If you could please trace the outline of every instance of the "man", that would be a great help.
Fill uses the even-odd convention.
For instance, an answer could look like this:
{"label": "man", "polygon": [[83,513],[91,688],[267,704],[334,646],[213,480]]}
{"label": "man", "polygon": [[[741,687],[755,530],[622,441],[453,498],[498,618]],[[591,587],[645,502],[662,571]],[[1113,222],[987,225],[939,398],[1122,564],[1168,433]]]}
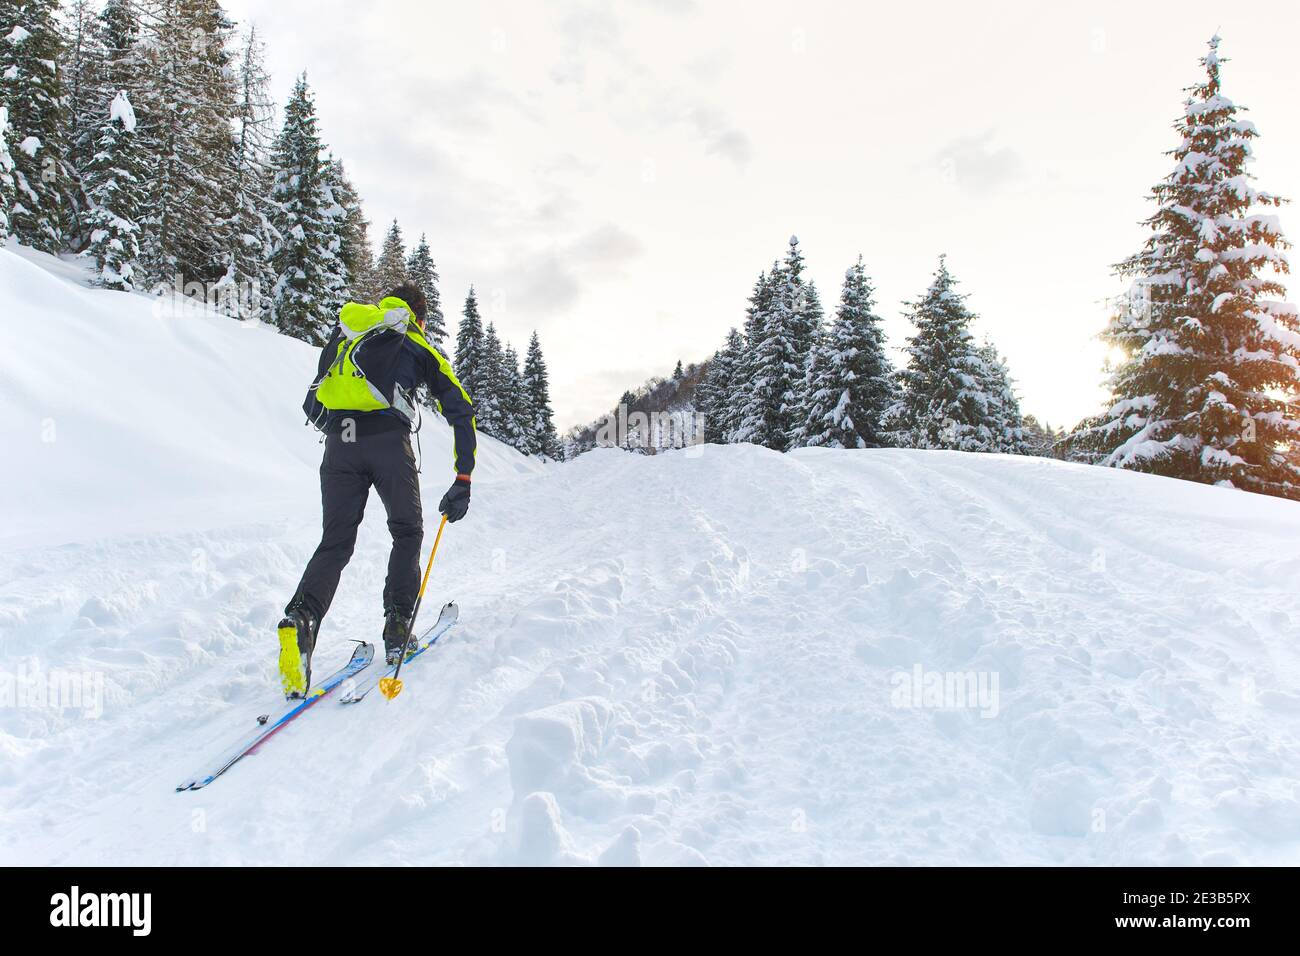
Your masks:
{"label": "man", "polygon": [[323,519],[323,535],[280,622],[280,671],[286,697],[304,697],[311,684],[311,661],[321,620],[330,608],[342,571],[351,557],[371,486],[375,488],[386,511],[392,544],[384,593],[384,639],[386,661],[396,663],[412,643],[410,620],[418,592],[423,522],[417,464],[410,440],[411,429],[418,426],[415,394],[424,385],[454,432],[456,478],[438,508],[452,523],[466,516],[477,443],[473,405],[448,362],[423,336],[427,305],[422,291],[414,284],[402,284],[375,305],[348,303],[319,358],[318,372],[303,408],[327,437],[320,469]]}

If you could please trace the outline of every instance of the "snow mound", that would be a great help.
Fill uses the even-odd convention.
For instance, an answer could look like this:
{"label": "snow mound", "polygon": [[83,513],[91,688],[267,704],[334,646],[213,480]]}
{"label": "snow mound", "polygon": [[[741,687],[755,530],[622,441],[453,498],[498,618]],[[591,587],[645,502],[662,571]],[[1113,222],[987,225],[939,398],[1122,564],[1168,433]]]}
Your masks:
{"label": "snow mound", "polygon": [[[158,317],[147,300],[79,288],[64,267],[0,253],[0,315],[15,347],[4,358],[10,501],[0,564],[0,863],[701,865],[805,863],[1256,864],[1300,863],[1300,646],[1300,505],[1226,490],[1037,459],[938,452],[806,450],[785,456],[743,445],[641,457],[603,450],[545,469],[485,441],[469,519],[449,529],[431,582],[431,605],[457,598],[462,623],[406,673],[402,697],[347,708],[326,701],[208,789],[178,796],[171,787],[275,703],[272,627],[317,537],[316,446],[296,413],[312,349],[214,316]],[[376,638],[388,536],[374,504],[317,651],[323,669],[347,659],[351,638]],[[427,516],[449,476],[450,439],[435,422],[424,433]],[[56,441],[39,442],[43,419],[56,420]],[[122,393],[131,371],[149,373]]]}

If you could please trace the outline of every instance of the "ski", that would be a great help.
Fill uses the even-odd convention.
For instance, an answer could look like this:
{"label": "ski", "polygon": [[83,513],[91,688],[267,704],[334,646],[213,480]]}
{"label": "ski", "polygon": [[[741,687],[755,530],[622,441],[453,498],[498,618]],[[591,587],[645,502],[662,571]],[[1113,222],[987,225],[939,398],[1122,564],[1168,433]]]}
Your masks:
{"label": "ski", "polygon": [[[453,602],[449,602],[442,609],[436,622],[420,636],[416,649],[407,655],[403,664],[404,668],[438,642],[441,637],[457,622],[459,614],[458,606]],[[372,690],[377,687],[381,679],[392,675],[397,670],[395,665],[373,671],[339,695],[339,702],[343,704],[354,704],[360,702]]]}
{"label": "ski", "polygon": [[265,741],[329,693],[353,679],[371,664],[374,654],[373,644],[361,642],[345,665],[312,688],[304,698],[289,701],[285,709],[275,715],[263,715],[258,718],[259,728],[211,762],[207,767],[177,786],[176,791],[198,790],[205,787],[245,756],[256,751]]}

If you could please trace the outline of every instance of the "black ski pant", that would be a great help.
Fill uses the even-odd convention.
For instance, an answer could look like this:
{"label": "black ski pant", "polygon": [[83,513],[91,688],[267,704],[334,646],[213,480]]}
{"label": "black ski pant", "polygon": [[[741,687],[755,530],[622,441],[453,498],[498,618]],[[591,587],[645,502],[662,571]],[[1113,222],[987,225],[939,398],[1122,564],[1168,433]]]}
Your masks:
{"label": "black ski pant", "polygon": [[357,436],[346,442],[340,434],[328,434],[320,469],[323,521],[322,539],[305,570],[295,596],[322,619],[329,610],[343,570],[351,558],[371,486],[375,488],[385,508],[392,544],[383,598],[385,612],[396,611],[408,617],[414,606],[419,584],[419,555],[423,534],[422,509],[416,462],[406,429],[395,429]]}

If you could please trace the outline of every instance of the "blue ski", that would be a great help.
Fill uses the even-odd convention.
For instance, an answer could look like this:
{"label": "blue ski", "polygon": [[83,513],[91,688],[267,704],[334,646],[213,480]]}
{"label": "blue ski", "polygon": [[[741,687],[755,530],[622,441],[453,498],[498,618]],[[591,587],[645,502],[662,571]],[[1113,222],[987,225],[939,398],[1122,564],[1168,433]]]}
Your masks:
{"label": "blue ski", "polygon": [[360,643],[348,663],[312,688],[304,699],[290,701],[284,710],[277,714],[260,717],[258,730],[250,734],[210,763],[207,767],[177,786],[176,791],[197,790],[208,785],[246,755],[253,752],[272,736],[329,693],[352,680],[369,666],[373,659],[374,647],[367,643]]}
{"label": "blue ski", "polygon": [[[453,601],[443,607],[437,620],[420,638],[416,649],[407,655],[403,664],[403,669],[427,651],[457,622],[459,613],[458,607]],[[392,676],[396,669],[395,665],[372,671],[361,680],[355,682],[338,697],[341,704],[351,704],[359,702],[386,677]]]}

